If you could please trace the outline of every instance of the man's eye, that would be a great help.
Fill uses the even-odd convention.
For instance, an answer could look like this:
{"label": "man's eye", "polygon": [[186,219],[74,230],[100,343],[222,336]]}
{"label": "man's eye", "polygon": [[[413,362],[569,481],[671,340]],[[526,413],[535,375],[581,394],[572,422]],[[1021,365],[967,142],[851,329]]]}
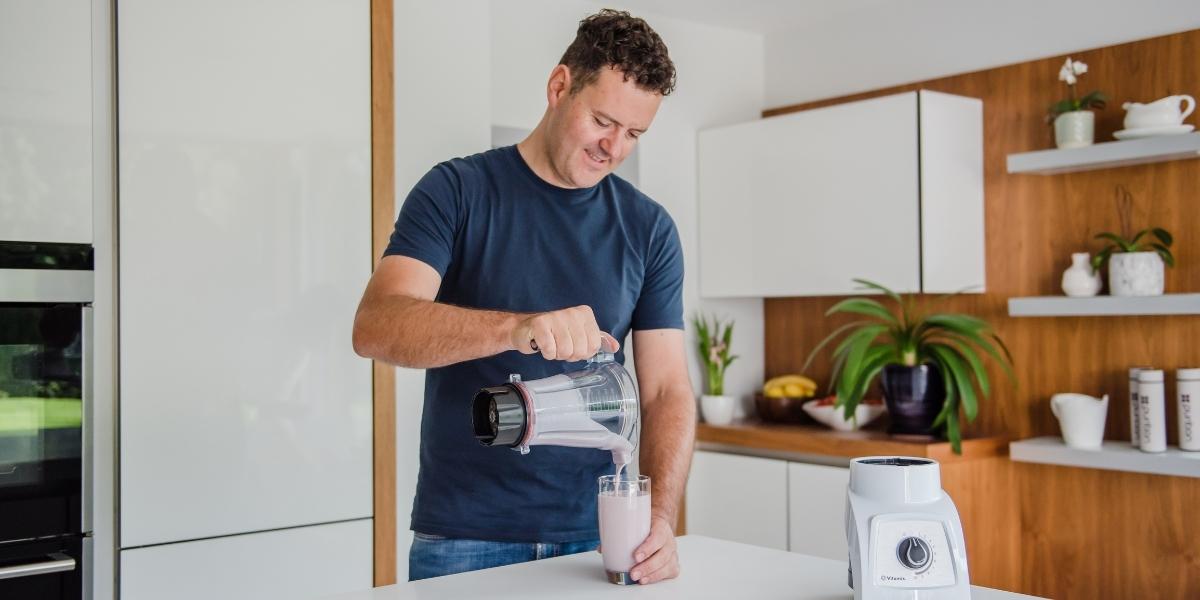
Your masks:
{"label": "man's eye", "polygon": [[632,131],[628,133],[629,137],[636,140],[641,135]]}
{"label": "man's eye", "polygon": [[598,118],[593,117],[596,124],[602,127],[606,127],[610,124],[606,122],[605,122]]}

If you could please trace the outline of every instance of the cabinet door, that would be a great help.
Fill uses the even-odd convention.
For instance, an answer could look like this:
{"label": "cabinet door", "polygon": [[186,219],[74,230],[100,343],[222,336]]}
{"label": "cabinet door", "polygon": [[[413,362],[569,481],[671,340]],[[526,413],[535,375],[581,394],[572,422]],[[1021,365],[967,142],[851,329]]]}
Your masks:
{"label": "cabinet door", "polygon": [[845,512],[847,487],[849,482],[849,468],[797,463],[788,463],[789,508],[789,549],[793,552],[843,561],[847,560],[847,544],[845,532]]}
{"label": "cabinet door", "polygon": [[922,199],[921,204],[922,239],[922,288],[925,293],[949,293],[964,290],[982,294],[985,284],[985,247],[982,100],[922,90],[920,94],[920,117]]}
{"label": "cabinet door", "polygon": [[90,0],[45,1],[41,0],[6,0],[0,3],[0,241],[26,241],[92,243],[92,32]]}
{"label": "cabinet door", "polygon": [[368,517],[372,514],[372,427],[371,364],[351,351],[351,321],[371,268],[369,4],[366,0],[214,0],[121,0],[118,8],[120,167],[120,487],[122,547],[129,547]]}
{"label": "cabinet door", "polygon": [[687,532],[728,540],[784,550],[787,550],[787,465],[786,461],[703,451],[696,451],[687,488]]}
{"label": "cabinet door", "polygon": [[822,108],[701,132],[699,138],[699,209],[701,294],[707,297],[762,297],[839,295],[860,293],[852,278],[871,279],[903,292],[920,290],[917,97],[913,92]]}
{"label": "cabinet door", "polygon": [[372,585],[372,520],[360,520],[126,550],[121,552],[121,600],[205,600],[218,598],[228,600],[273,598],[304,599],[369,589]]}

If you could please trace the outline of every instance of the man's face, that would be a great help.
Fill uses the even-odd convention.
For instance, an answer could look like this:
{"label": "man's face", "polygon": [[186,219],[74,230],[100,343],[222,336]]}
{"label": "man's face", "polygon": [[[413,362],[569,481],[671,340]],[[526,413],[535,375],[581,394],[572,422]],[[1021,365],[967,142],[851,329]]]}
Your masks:
{"label": "man's face", "polygon": [[[591,187],[619,166],[636,145],[638,137],[648,129],[662,100],[661,94],[641,89],[631,80],[625,81],[621,72],[611,68],[604,68],[595,81],[572,95],[565,88],[555,91],[554,81],[559,72],[552,73],[550,98],[551,120],[547,144],[553,169],[561,180],[557,185],[573,188]],[[569,87],[569,74],[565,83]]]}

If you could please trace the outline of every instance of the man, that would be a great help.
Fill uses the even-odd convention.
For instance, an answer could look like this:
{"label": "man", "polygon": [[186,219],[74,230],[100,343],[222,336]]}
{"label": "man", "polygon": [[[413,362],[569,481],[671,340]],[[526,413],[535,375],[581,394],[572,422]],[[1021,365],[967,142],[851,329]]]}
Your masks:
{"label": "man", "polygon": [[632,329],[642,413],[640,471],[653,479],[651,535],[636,551],[632,578],[650,584],[679,574],[674,528],[691,457],[696,409],[685,362],[682,311],[682,253],[674,223],[663,208],[612,173],[648,129],[664,96],[674,88],[675,71],[661,38],[641,19],[606,9],[581,21],[576,38],[549,76],[546,113],[534,131],[520,144],[438,164],[422,178],[405,199],[388,248],[366,289],[355,320],[354,349],[360,355],[402,366],[427,369],[418,482],[411,523],[410,580],[595,549],[598,544],[596,501],[598,476],[614,471],[609,451],[537,445],[527,456],[507,449],[482,447],[473,437],[468,406],[478,388],[505,382],[511,372],[530,380],[579,369],[601,346],[625,360],[618,341]]}

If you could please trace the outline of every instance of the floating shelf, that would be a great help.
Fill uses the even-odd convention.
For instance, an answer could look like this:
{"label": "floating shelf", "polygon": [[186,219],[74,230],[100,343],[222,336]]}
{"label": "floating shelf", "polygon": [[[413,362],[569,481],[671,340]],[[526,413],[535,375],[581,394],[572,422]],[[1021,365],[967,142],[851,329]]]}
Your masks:
{"label": "floating shelf", "polygon": [[1193,315],[1200,314],[1200,294],[1189,294],[1168,294],[1157,296],[1125,297],[1107,296],[1081,297],[1054,296],[1009,298],[1008,303],[1008,316],[1017,317],[1087,316],[1148,315]]}
{"label": "floating shelf", "polygon": [[1103,443],[1101,449],[1085,450],[1068,447],[1059,437],[1039,437],[1011,443],[1009,447],[1011,461],[1016,461],[1086,468],[1200,478],[1200,452],[1188,452],[1173,447],[1162,453],[1147,453],[1133,447],[1127,442],[1108,441]]}
{"label": "floating shelf", "polygon": [[1192,158],[1200,158],[1200,132],[1094,144],[1083,148],[1065,149],[1054,149],[1012,154],[1007,157],[1007,173],[1055,174]]}

